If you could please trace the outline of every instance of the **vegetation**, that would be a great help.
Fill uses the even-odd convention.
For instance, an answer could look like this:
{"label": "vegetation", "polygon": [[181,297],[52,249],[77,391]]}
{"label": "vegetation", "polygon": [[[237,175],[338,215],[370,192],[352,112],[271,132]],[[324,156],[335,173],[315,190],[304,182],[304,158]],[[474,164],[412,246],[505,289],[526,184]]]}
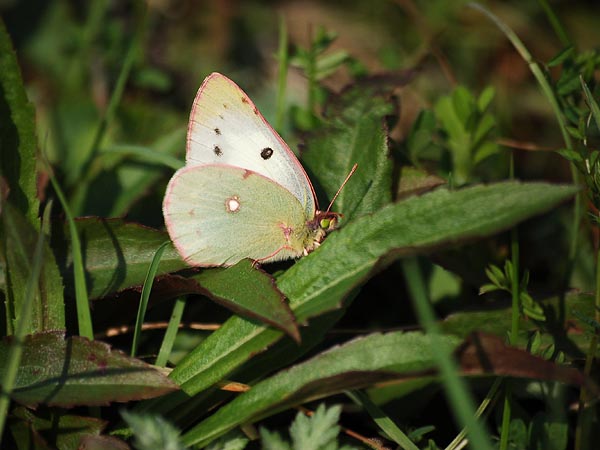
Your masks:
{"label": "vegetation", "polygon": [[[274,449],[594,449],[598,436],[598,338],[600,331],[600,161],[599,52],[588,45],[598,38],[598,13],[589,3],[505,2],[472,3],[435,1],[227,2],[78,2],[59,0],[51,2],[10,2],[0,5],[0,281],[2,312],[0,350],[0,436],[1,448]],[[316,250],[300,260],[261,265],[245,260],[229,268],[192,269],[182,261],[164,229],[161,205],[166,185],[175,170],[183,166],[189,109],[202,78],[217,70],[238,83],[300,157],[322,205],[329,203],[355,163],[359,167],[337,198],[333,209],[342,214],[339,225]]]}

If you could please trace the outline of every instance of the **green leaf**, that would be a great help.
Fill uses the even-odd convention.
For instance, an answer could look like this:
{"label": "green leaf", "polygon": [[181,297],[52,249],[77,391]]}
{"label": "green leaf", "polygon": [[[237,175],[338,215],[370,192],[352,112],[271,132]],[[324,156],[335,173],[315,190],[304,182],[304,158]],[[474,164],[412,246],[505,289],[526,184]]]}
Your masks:
{"label": "green leaf", "polygon": [[592,115],[596,124],[596,126],[600,131],[600,108],[597,103],[584,80],[582,76],[580,76],[580,79],[585,96],[587,102],[592,113]]}
{"label": "green leaf", "polygon": [[12,203],[19,212],[23,214],[32,226],[39,229],[37,187],[36,154],[37,142],[35,132],[35,112],[32,104],[28,101],[15,52],[3,21],[0,18],[0,173],[8,185],[8,202]]}
{"label": "green leaf", "polygon": [[[8,325],[9,330],[13,329],[15,317],[25,299],[27,281],[30,276],[33,265],[31,259],[34,254],[39,233],[20,211],[7,202],[2,205],[1,226],[1,244],[5,266],[7,284],[4,288],[8,298],[9,317],[13,319]],[[62,281],[56,261],[48,243],[44,242],[43,262],[34,300],[31,311],[31,318],[27,325],[26,334],[47,330],[63,329],[65,325],[63,290]]]}
{"label": "green leaf", "polygon": [[[68,407],[75,405],[102,405],[115,401],[121,402],[155,397],[177,389],[176,385],[152,366],[126,356],[121,351],[111,350],[107,344],[78,337],[65,338],[62,332],[48,332],[29,335],[23,344],[23,352],[12,398],[22,404],[33,406],[40,403]],[[10,341],[6,339],[0,342],[0,373],[5,370],[4,366],[10,346]]]}
{"label": "green leaf", "polygon": [[495,88],[492,86],[487,86],[481,93],[477,101],[477,106],[480,112],[486,111],[491,102],[494,98],[495,94]]}
{"label": "green leaf", "polygon": [[[235,429],[211,443],[205,450],[241,450],[245,449],[250,440],[238,429]],[[282,445],[273,447],[272,450],[285,450],[288,448]],[[270,450],[271,448],[263,445],[262,450]]]}
{"label": "green leaf", "polygon": [[209,291],[209,297],[230,309],[244,316],[260,320],[281,329],[293,338],[296,342],[300,342],[300,336],[294,316],[287,303],[283,294],[278,290],[272,277],[263,271],[255,269],[251,260],[243,260],[234,266],[225,269],[215,269],[204,271],[193,278],[204,288]]}
{"label": "green leaf", "polygon": [[[348,389],[363,387],[378,381],[400,378],[414,372],[432,368],[434,364],[431,354],[432,349],[430,338],[418,332],[408,333],[397,332],[386,334],[375,334],[357,339],[322,353],[303,363],[281,372],[268,379],[261,381],[252,388],[221,408],[214,414],[183,435],[183,442],[189,445],[204,445],[241,423],[252,422],[309,399],[315,399]],[[459,341],[449,338],[448,343],[454,347]]]}
{"label": "green leaf", "polygon": [[381,95],[363,86],[356,85],[334,98],[326,110],[324,126],[306,138],[306,150],[303,154],[303,161],[308,171],[323,174],[318,180],[316,189],[322,188],[331,200],[354,164],[358,164],[358,168],[341,192],[332,210],[344,213],[344,223],[357,215],[364,215],[372,212],[391,200],[391,173],[392,167],[389,155],[387,131],[383,119],[392,112],[392,107]]}
{"label": "green leaf", "polygon": [[142,414],[135,413],[130,411],[122,410],[121,414],[123,418],[132,429],[134,437],[134,445],[137,450],[153,450],[157,449],[170,450],[183,450],[186,448],[180,443],[179,436],[179,430],[162,417],[158,415]]}
{"label": "green leaf", "polygon": [[106,426],[107,422],[98,418],[86,417],[46,410],[34,411],[24,407],[17,407],[12,411],[13,421],[11,431],[14,439],[18,444],[20,449],[38,449],[41,442],[50,441],[59,449],[79,448],[80,442],[83,438],[91,436],[99,436]]}
{"label": "green leaf", "polygon": [[[501,307],[495,308],[483,307],[479,310],[462,311],[451,314],[441,323],[444,332],[464,337],[477,330],[485,330],[489,333],[503,338],[511,325],[511,307],[505,304]],[[519,334],[515,345],[520,347],[533,346],[538,350],[542,345],[546,346],[554,342],[563,342],[568,337],[570,344],[569,348],[572,358],[585,353],[590,343],[589,336],[581,332],[581,327],[574,327],[567,330],[566,336],[559,330],[557,322],[550,322],[541,325],[546,332],[539,337],[540,341],[530,341],[531,334],[540,329],[540,325],[522,316],[519,319]],[[572,292],[567,294],[565,301],[567,314],[566,320],[576,324],[582,314],[593,318],[593,296],[589,294],[583,294]],[[545,308],[550,308],[559,302],[559,298],[553,297],[538,301]]]}
{"label": "green leaf", "polygon": [[262,427],[260,428],[261,444],[263,450],[291,450],[290,444],[283,439],[280,434],[275,431],[272,432]]}
{"label": "green leaf", "polygon": [[325,404],[320,404],[312,417],[308,417],[303,412],[299,412],[296,417],[290,428],[290,433],[293,443],[294,450],[303,450],[312,449],[316,450],[323,449],[336,448],[337,444],[336,440],[340,430],[338,423],[341,411],[339,404],[326,409]]}
{"label": "green leaf", "polygon": [[[507,182],[486,186],[477,186],[454,191],[440,190],[384,207],[372,215],[360,217],[329,236],[320,248],[300,260],[278,278],[278,287],[290,301],[290,305],[299,323],[339,307],[342,301],[351,291],[365,282],[376,267],[380,268],[397,257],[416,254],[486,236],[506,229],[521,221],[540,213],[567,199],[576,192],[576,188],[538,183]],[[193,394],[209,387],[281,337],[280,333],[239,318],[232,318],[189,354],[170,374],[187,393]]]}
{"label": "green leaf", "polygon": [[[82,246],[90,298],[97,298],[113,294],[127,288],[142,285],[156,249],[169,238],[167,233],[138,225],[125,222],[119,219],[83,218],[75,221]],[[53,246],[59,255],[59,265],[65,279],[68,294],[73,296],[72,260],[70,248],[65,246],[65,242],[70,246],[69,235],[56,239]],[[159,275],[190,267],[182,261],[174,246],[170,245],[164,251],[158,273]]]}
{"label": "green leaf", "polygon": [[570,45],[563,49],[548,62],[547,65],[549,67],[554,67],[560,65],[574,54],[575,50],[574,46]]}
{"label": "green leaf", "polygon": [[430,174],[423,170],[410,166],[403,166],[400,171],[400,178],[396,195],[397,200],[416,195],[422,194],[439,186],[445,184],[445,180],[435,175]]}

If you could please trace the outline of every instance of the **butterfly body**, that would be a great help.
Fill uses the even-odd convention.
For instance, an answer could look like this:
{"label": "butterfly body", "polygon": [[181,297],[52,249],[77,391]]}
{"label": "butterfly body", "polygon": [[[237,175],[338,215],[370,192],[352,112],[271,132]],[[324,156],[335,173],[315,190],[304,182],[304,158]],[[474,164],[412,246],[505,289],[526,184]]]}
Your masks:
{"label": "butterfly body", "polygon": [[165,223],[170,236],[180,254],[189,264],[197,266],[230,266],[245,258],[250,258],[259,262],[269,262],[300,257],[315,249],[334,225],[338,214],[319,212],[313,188],[304,170],[295,156],[278,134],[273,130],[243,91],[233,82],[221,74],[213,73],[201,85],[193,105],[188,129],[186,166],[176,172],[168,185],[163,204]]}

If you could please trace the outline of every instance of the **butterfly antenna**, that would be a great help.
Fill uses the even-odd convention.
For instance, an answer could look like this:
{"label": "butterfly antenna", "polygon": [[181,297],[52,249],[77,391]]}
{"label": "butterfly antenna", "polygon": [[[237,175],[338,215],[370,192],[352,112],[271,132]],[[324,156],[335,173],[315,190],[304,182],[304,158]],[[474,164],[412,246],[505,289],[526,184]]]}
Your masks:
{"label": "butterfly antenna", "polygon": [[329,213],[332,206],[335,201],[344,187],[351,177],[355,172],[357,168],[357,163],[355,163],[349,173],[333,198],[330,203],[325,213]]}

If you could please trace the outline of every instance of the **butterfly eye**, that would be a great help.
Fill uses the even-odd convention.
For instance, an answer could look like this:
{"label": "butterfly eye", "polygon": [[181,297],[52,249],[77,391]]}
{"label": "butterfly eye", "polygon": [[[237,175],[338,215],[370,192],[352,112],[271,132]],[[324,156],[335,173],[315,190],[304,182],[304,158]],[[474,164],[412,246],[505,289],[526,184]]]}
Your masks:
{"label": "butterfly eye", "polygon": [[264,160],[268,160],[273,154],[273,149],[272,149],[268,147],[262,149],[260,154],[261,156]]}
{"label": "butterfly eye", "polygon": [[329,218],[323,218],[325,219],[321,219],[320,223],[320,227],[326,230],[328,229],[331,224],[331,219]]}

